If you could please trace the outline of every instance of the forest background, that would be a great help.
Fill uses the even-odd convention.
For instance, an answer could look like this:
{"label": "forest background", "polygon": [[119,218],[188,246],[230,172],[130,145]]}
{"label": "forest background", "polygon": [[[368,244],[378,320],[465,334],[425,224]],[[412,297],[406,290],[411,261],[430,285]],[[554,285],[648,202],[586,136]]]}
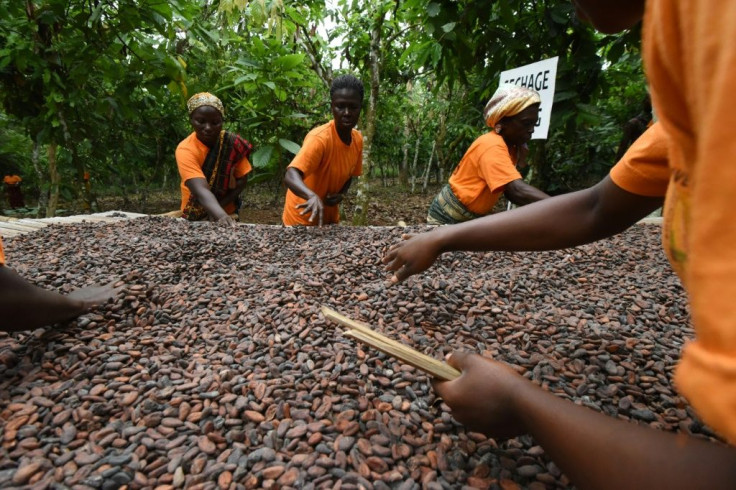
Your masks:
{"label": "forest background", "polygon": [[[532,141],[526,180],[553,195],[585,188],[604,177],[614,162],[624,123],[641,112],[646,90],[640,59],[639,31],[604,36],[576,19],[570,0],[345,0],[293,2],[286,0],[26,0],[0,2],[0,174],[20,174],[30,209],[20,210],[27,215],[52,216],[64,210],[98,210],[109,199],[126,211],[161,212],[178,208],[179,179],[174,158],[175,146],[191,131],[184,102],[196,92],[209,91],[221,97],[226,108],[226,128],[241,134],[256,146],[250,158],[255,170],[249,185],[272,196],[268,203],[279,217],[283,173],[309,129],[330,119],[329,84],[336,75],[350,71],[364,80],[366,96],[359,126],[365,140],[364,173],[347,205],[353,224],[373,224],[372,201],[389,198],[388,207],[402,209],[415,194],[428,204],[473,140],[486,131],[482,118],[483,105],[498,86],[500,71],[559,55],[555,100],[548,139]],[[12,215],[3,202],[0,211]],[[164,205],[153,201],[165,195]]]}

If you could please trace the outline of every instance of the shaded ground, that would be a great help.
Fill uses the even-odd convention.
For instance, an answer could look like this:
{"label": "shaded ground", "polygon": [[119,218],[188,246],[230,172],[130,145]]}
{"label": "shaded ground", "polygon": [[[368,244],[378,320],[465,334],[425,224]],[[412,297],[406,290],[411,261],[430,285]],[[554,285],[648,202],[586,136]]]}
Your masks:
{"label": "shaded ground", "polygon": [[[369,225],[380,226],[396,225],[400,220],[409,225],[425,224],[427,210],[432,199],[439,189],[438,185],[429,185],[426,193],[421,193],[421,185],[417,192],[412,194],[410,189],[404,189],[396,185],[385,187],[378,181],[374,181],[372,188],[373,197],[369,213]],[[263,224],[281,224],[285,192],[280,186],[266,185],[255,185],[247,188],[242,196],[244,204],[240,214],[241,221],[246,223]],[[161,214],[178,209],[180,196],[177,191],[151,192],[146,198],[145,202],[141,204],[141,196],[129,196],[127,200],[120,197],[99,197],[100,211],[117,210],[150,214]],[[354,189],[342,205],[345,218],[342,223],[349,224],[352,218],[352,211],[355,200]],[[62,203],[59,215],[85,214],[86,212],[76,203]],[[5,209],[5,215],[17,217],[33,217],[30,209],[14,211]]]}

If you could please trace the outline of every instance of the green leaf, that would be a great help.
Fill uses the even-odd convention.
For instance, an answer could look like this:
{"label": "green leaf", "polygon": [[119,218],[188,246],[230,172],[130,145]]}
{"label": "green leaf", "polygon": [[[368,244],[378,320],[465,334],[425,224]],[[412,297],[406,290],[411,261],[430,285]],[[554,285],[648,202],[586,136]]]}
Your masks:
{"label": "green leaf", "polygon": [[431,17],[435,17],[440,13],[441,9],[441,5],[435,2],[431,2],[427,7],[427,14]]}
{"label": "green leaf", "polygon": [[446,33],[448,33],[452,31],[455,28],[456,22],[449,22],[451,23],[447,23],[442,26],[442,30]]}
{"label": "green leaf", "polygon": [[261,169],[268,168],[271,157],[274,151],[274,147],[271,145],[267,145],[260,148],[252,154],[251,161],[254,168]]}
{"label": "green leaf", "polygon": [[291,54],[279,57],[275,60],[275,64],[277,64],[287,70],[295,67],[302,63],[304,59],[304,54],[300,53]]}
{"label": "green leaf", "polygon": [[301,147],[300,145],[290,140],[289,140],[281,138],[279,140],[279,144],[285,149],[291,153],[295,155],[300,151]]}
{"label": "green leaf", "polygon": [[265,81],[267,82],[262,83],[266,86],[270,88],[270,89],[275,91],[276,90],[276,86],[273,82],[269,81]]}

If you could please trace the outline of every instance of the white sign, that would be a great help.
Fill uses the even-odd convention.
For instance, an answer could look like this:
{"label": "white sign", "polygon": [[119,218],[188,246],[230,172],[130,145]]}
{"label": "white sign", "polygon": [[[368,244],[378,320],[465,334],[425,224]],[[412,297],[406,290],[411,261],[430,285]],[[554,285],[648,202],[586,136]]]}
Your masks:
{"label": "white sign", "polygon": [[555,90],[555,83],[558,57],[555,57],[502,72],[500,76],[500,83],[509,83],[526,87],[535,90],[540,94],[541,100],[539,116],[532,139],[545,139],[547,138]]}

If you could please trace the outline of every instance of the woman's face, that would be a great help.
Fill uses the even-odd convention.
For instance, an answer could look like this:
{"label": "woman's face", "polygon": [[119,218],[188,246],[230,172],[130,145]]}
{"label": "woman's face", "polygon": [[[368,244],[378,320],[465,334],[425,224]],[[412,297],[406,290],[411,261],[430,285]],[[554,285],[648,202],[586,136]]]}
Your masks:
{"label": "woman's face", "polygon": [[349,132],[357,124],[362,106],[362,101],[359,96],[358,92],[352,89],[341,89],[335,91],[331,101],[331,108],[335,122],[336,127],[339,132]]}
{"label": "woman's face", "polygon": [[222,128],[223,120],[222,115],[216,108],[209,106],[202,106],[191,112],[190,121],[198,139],[207,146],[211,147],[216,143]]}
{"label": "woman's face", "polygon": [[527,143],[530,139],[537,123],[540,104],[535,104],[530,106],[514,116],[503,118],[501,122],[502,128],[501,135],[507,144],[513,146],[518,146]]}
{"label": "woman's face", "polygon": [[577,15],[581,20],[589,22],[598,30],[605,33],[615,33],[630,28],[642,19],[644,8],[644,0],[572,0]]}

